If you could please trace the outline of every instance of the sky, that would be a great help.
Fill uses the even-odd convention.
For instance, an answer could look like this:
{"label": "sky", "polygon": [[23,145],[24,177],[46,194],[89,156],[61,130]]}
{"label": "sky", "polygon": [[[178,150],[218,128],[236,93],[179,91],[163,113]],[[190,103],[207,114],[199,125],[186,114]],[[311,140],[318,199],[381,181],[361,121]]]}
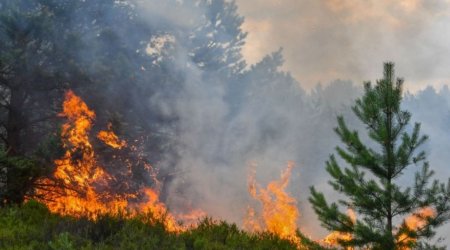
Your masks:
{"label": "sky", "polygon": [[424,89],[426,85],[432,85],[439,89],[442,85],[450,84],[450,0],[295,0],[236,0],[241,15],[246,18],[242,28],[248,32],[247,42],[243,50],[244,55],[249,64],[257,62],[265,55],[282,47],[285,60],[284,69],[290,71],[305,89],[310,89],[318,83],[326,84],[335,79],[351,80],[356,83],[381,78],[383,61],[395,61],[397,75],[405,79],[406,89],[413,91]]}

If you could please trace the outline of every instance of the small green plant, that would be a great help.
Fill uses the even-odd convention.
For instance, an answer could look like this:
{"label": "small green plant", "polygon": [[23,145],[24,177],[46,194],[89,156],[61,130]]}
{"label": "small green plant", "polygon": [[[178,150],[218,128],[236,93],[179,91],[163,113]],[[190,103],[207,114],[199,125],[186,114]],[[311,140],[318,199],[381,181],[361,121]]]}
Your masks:
{"label": "small green plant", "polygon": [[73,244],[73,243],[70,238],[70,234],[66,232],[64,232],[60,234],[53,240],[55,241],[50,241],[48,245],[50,249],[55,250],[74,250],[76,249]]}

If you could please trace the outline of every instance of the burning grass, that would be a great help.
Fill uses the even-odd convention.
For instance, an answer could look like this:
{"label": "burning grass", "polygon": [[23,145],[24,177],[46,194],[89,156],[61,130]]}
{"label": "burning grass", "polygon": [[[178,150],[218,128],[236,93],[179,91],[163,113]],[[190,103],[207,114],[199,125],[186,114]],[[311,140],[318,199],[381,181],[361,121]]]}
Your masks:
{"label": "burning grass", "polygon": [[249,207],[244,223],[245,228],[250,231],[255,232],[266,230],[269,232],[277,235],[284,239],[287,239],[298,244],[300,243],[297,233],[297,221],[299,216],[299,212],[296,204],[296,200],[285,191],[286,187],[287,187],[293,166],[293,162],[289,162],[286,170],[281,175],[280,180],[270,182],[265,189],[258,185],[255,178],[256,172],[256,166],[252,166],[251,172],[248,178],[249,185],[248,189],[250,194],[255,200],[259,201],[262,207],[260,214],[257,213],[254,208]]}
{"label": "burning grass", "polygon": [[[91,136],[92,130],[96,115],[83,100],[72,92],[67,91],[63,105],[63,111],[60,115],[67,120],[62,127],[61,137],[65,151],[64,155],[55,161],[55,169],[51,177],[38,179],[37,186],[29,200],[33,198],[47,207],[32,201],[19,208],[15,207],[2,209],[0,244],[0,249],[24,243],[27,248],[34,244],[51,249],[70,249],[85,246],[85,249],[137,249],[174,249],[322,249],[326,247],[336,247],[339,241],[347,241],[352,239],[352,235],[333,232],[321,242],[322,246],[302,235],[297,226],[300,213],[296,205],[297,201],[286,191],[294,164],[289,162],[286,170],[282,172],[279,180],[272,181],[264,188],[256,182],[256,166],[252,166],[248,179],[248,193],[260,206],[249,207],[243,224],[245,231],[232,224],[222,221],[215,221],[206,217],[206,213],[199,209],[183,214],[172,214],[159,197],[160,184],[151,165],[145,164],[148,175],[154,179],[154,187],[148,186],[118,191],[111,186],[118,180],[100,164],[92,141],[96,140],[112,150],[135,149],[116,135],[111,124],[95,136]],[[427,208],[406,219],[405,224],[410,234],[404,233],[398,237],[407,245],[415,241],[409,235],[419,228],[426,218],[434,216],[434,211]],[[131,165],[124,169],[123,176],[131,175]],[[355,224],[356,214],[350,210],[349,214]],[[42,225],[44,231],[37,230]]]}
{"label": "burning grass", "polygon": [[[270,183],[266,189],[257,186],[253,173],[249,180],[249,192],[253,198],[260,201],[262,205],[262,219],[248,217],[246,222],[254,221],[254,227],[247,229],[250,234],[240,229],[235,225],[209,219],[202,210],[194,210],[186,214],[172,214],[160,200],[158,190],[159,182],[155,179],[155,188],[144,186],[132,192],[127,190],[119,192],[111,187],[116,179],[100,164],[92,141],[97,140],[112,150],[123,150],[128,147],[127,142],[121,139],[115,133],[110,123],[106,130],[101,130],[94,138],[91,134],[96,115],[83,100],[72,92],[67,91],[63,105],[63,112],[59,115],[67,120],[62,127],[61,136],[65,153],[63,157],[55,161],[55,170],[51,177],[39,179],[32,198],[44,204],[49,210],[41,211],[48,217],[71,221],[71,226],[60,235],[52,235],[54,241],[70,242],[75,241],[77,246],[84,245],[87,238],[88,245],[92,244],[92,234],[106,240],[128,231],[121,231],[121,226],[131,224],[144,230],[137,235],[154,230],[160,230],[160,242],[169,239],[175,247],[178,243],[190,249],[220,248],[252,248],[256,245],[268,245],[262,249],[283,249],[304,248],[301,239],[315,246],[298,232],[296,223],[299,213],[296,207],[295,200],[284,191],[288,183],[293,163],[289,164],[288,168],[282,175],[281,180]],[[98,232],[93,231],[82,236],[83,240],[77,240],[70,228],[75,227],[80,223],[85,223],[91,227],[107,226]],[[157,177],[150,166],[146,165],[150,176]],[[40,206],[31,201],[31,205],[25,205],[25,211],[29,207]],[[142,243],[140,249],[148,243]],[[108,235],[103,235],[104,229]],[[5,242],[12,242],[7,238]],[[130,173],[125,170],[125,175]]]}

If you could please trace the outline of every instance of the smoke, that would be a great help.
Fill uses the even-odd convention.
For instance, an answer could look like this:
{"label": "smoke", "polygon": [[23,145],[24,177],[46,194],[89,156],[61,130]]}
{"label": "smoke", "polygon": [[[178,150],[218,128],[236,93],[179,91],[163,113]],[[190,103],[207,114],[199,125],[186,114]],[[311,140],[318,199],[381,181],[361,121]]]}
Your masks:
{"label": "smoke", "polygon": [[318,1],[296,0],[277,1],[273,0],[260,0],[256,6],[252,1],[237,0],[241,13],[247,18],[244,27],[249,33],[244,53],[249,62],[256,62],[265,55],[266,51],[273,50],[281,46],[286,50],[286,69],[291,71],[304,87],[309,89],[319,82],[326,83],[338,78],[350,78],[357,82],[378,77],[379,65],[388,60],[396,62],[398,71],[409,78],[410,84],[408,88],[414,90],[421,89],[426,83],[438,86],[449,82],[450,76],[446,66],[450,63],[450,51],[447,45],[450,34],[450,2],[445,0],[429,1],[425,0],[379,1],[335,0]]}
{"label": "smoke", "polygon": [[[176,32],[160,32],[152,38],[147,52],[161,56],[154,64],[163,65],[164,60],[170,61],[173,73],[181,76],[174,95],[169,96],[155,94],[148,99],[148,105],[158,108],[162,116],[177,117],[171,153],[166,154],[156,167],[173,171],[170,181],[166,182],[166,201],[171,209],[202,208],[210,216],[241,224],[251,198],[247,192],[247,178],[250,162],[257,163],[257,179],[264,184],[277,177],[289,160],[296,162],[289,190],[297,199],[300,210],[300,228],[306,233],[318,238],[325,234],[308,202],[309,186],[314,185],[331,197],[336,195],[327,184],[328,176],[325,170],[325,162],[339,142],[332,129],[336,126],[336,116],[342,113],[355,128],[363,130],[363,126],[356,121],[350,108],[354,101],[362,92],[360,85],[354,85],[351,81],[331,80],[324,86],[318,85],[307,93],[291,74],[283,70],[283,55],[287,55],[288,64],[292,64],[292,57],[300,58],[294,74],[300,79],[324,79],[349,78],[357,80],[375,79],[380,76],[382,62],[396,53],[390,53],[400,48],[401,52],[395,58],[401,75],[414,80],[422,80],[430,76],[429,69],[440,72],[435,63],[444,58],[430,60],[429,44],[421,44],[429,32],[415,34],[415,28],[425,30],[436,23],[427,22],[417,26],[425,17],[417,15],[418,7],[423,5],[429,10],[436,10],[436,6],[417,3],[419,5],[397,5],[388,14],[382,11],[386,4],[373,3],[375,10],[366,9],[365,4],[348,1],[304,2],[291,3],[296,12],[278,13],[283,19],[265,25],[276,26],[278,30],[267,28],[276,44],[285,46],[284,54],[281,50],[265,56],[234,79],[206,71],[203,62],[194,61],[191,44]],[[425,149],[429,152],[431,165],[441,177],[450,175],[445,163],[446,133],[446,122],[450,114],[448,91],[436,92],[430,88],[425,91],[406,95],[405,105],[413,114],[413,118],[423,123],[423,132],[429,134],[431,138]],[[178,1],[175,7],[166,3],[156,8],[153,1],[141,2],[143,12],[148,12],[149,22],[156,27],[162,23],[170,27],[194,28],[209,25],[205,18],[209,10],[207,5],[182,7],[190,1]],[[294,48],[285,45],[278,32],[286,32],[294,16],[300,16],[306,21],[298,22],[300,28],[286,38],[304,39]],[[259,46],[261,36],[256,42],[250,33],[245,52],[252,46],[261,49],[258,56],[267,53],[269,47]],[[365,27],[379,22],[369,35]],[[306,34],[299,34],[306,27],[317,27]],[[326,16],[325,21],[311,18],[315,16]],[[422,60],[432,64],[423,68]],[[438,107],[442,112],[428,112]],[[413,48],[419,53],[406,53]],[[384,52],[377,52],[380,45]]]}
{"label": "smoke", "polygon": [[[250,11],[248,5],[251,1],[238,1],[248,18],[244,26],[251,31],[246,47],[242,47],[245,36],[241,31],[242,17],[233,15],[237,9],[233,1],[139,0],[124,9],[137,10],[133,27],[120,25],[129,21],[132,17],[125,15],[121,16],[123,22],[116,22],[114,11],[103,13],[103,19],[92,13],[85,16],[81,11],[74,14],[74,23],[81,22],[88,32],[81,40],[90,46],[78,55],[82,62],[97,61],[99,55],[108,54],[99,62],[86,70],[105,87],[102,92],[91,91],[99,87],[94,84],[78,90],[97,114],[97,125],[103,128],[107,121],[124,121],[118,134],[141,139],[143,145],[139,147],[159,171],[165,185],[162,196],[172,211],[201,208],[210,216],[241,224],[251,198],[247,191],[247,176],[250,163],[256,163],[256,179],[263,184],[277,178],[290,160],[295,162],[289,187],[290,193],[297,199],[300,210],[299,226],[307,234],[319,238],[325,234],[307,200],[310,186],[314,185],[329,197],[336,197],[328,184],[325,163],[339,141],[333,130],[336,125],[336,116],[342,114],[353,128],[364,129],[351,113],[351,105],[362,92],[361,85],[354,85],[349,79],[359,83],[364,80],[379,78],[383,61],[390,59],[397,63],[399,75],[405,77],[408,83],[449,77],[443,66],[448,63],[448,48],[444,45],[448,31],[446,10],[448,5],[443,2],[403,1],[394,3],[388,8],[388,1],[286,1],[262,1]],[[406,94],[404,106],[412,112],[414,120],[422,122],[424,133],[430,135],[430,140],[426,147],[432,167],[443,180],[450,176],[446,151],[449,147],[450,90],[428,88],[413,94]],[[116,53],[121,61],[133,58],[130,69],[103,70]],[[97,32],[100,20],[110,28],[109,32]],[[263,14],[266,7],[275,11],[270,21]],[[243,53],[253,64],[244,69]],[[264,30],[267,36],[261,36],[258,29]],[[313,85],[320,80],[326,85]],[[285,69],[283,54],[288,62]]]}
{"label": "smoke", "polygon": [[[449,168],[450,157],[448,153],[450,146],[450,131],[449,127],[450,123],[450,93],[447,85],[438,91],[434,88],[428,85],[425,89],[414,94],[407,93],[404,102],[404,107],[412,113],[412,121],[421,123],[422,133],[429,135],[429,140],[423,149],[426,150],[431,169],[435,171],[435,178],[446,184],[450,175],[450,166]],[[447,235],[450,228],[448,223],[438,230],[438,234],[436,238],[444,237],[443,245],[450,246],[450,240]],[[411,181],[413,177],[412,173],[406,175]],[[417,170],[412,167],[410,171]]]}

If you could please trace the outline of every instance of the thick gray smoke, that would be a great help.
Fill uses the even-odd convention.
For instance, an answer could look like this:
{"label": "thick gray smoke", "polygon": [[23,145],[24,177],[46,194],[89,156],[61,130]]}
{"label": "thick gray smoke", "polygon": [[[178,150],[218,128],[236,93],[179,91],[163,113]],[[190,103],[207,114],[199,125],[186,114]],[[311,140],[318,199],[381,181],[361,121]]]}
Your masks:
{"label": "thick gray smoke", "polygon": [[[333,131],[337,115],[343,114],[355,128],[364,129],[355,120],[350,108],[354,101],[362,92],[361,85],[341,80],[332,81],[324,87],[318,85],[307,93],[289,73],[279,70],[283,62],[281,50],[268,55],[235,78],[210,77],[204,69],[204,63],[193,60],[192,51],[176,33],[165,32],[152,38],[147,52],[157,57],[156,64],[169,58],[184,78],[180,86],[181,92],[173,98],[155,95],[150,98],[148,104],[159,108],[162,114],[177,117],[177,127],[173,147],[176,152],[177,161],[173,160],[174,154],[168,154],[156,167],[173,169],[173,180],[167,183],[167,203],[172,209],[201,208],[214,218],[220,218],[241,224],[251,197],[247,194],[247,175],[250,162],[257,163],[257,181],[264,183],[276,179],[290,160],[296,162],[289,190],[297,199],[301,215],[299,222],[302,231],[315,237],[322,237],[325,233],[321,228],[308,202],[309,186],[313,185],[330,196],[335,194],[327,184],[328,176],[325,171],[325,162],[339,142]],[[422,122],[423,133],[431,136],[426,148],[432,168],[436,170],[437,176],[444,180],[450,176],[450,155],[446,152],[450,146],[450,93],[447,88],[437,92],[430,87],[423,91],[413,94],[406,94],[404,107],[412,112],[414,121]],[[182,0],[179,5],[161,4],[157,1],[145,1],[141,7],[149,16],[148,21],[154,24],[163,23],[174,26],[195,27],[206,21],[202,18],[208,10],[196,7],[184,7]],[[381,73],[382,64],[375,68]],[[409,75],[402,75],[408,81]],[[205,26],[219,24],[210,23]],[[299,58],[303,55],[299,50]]]}

